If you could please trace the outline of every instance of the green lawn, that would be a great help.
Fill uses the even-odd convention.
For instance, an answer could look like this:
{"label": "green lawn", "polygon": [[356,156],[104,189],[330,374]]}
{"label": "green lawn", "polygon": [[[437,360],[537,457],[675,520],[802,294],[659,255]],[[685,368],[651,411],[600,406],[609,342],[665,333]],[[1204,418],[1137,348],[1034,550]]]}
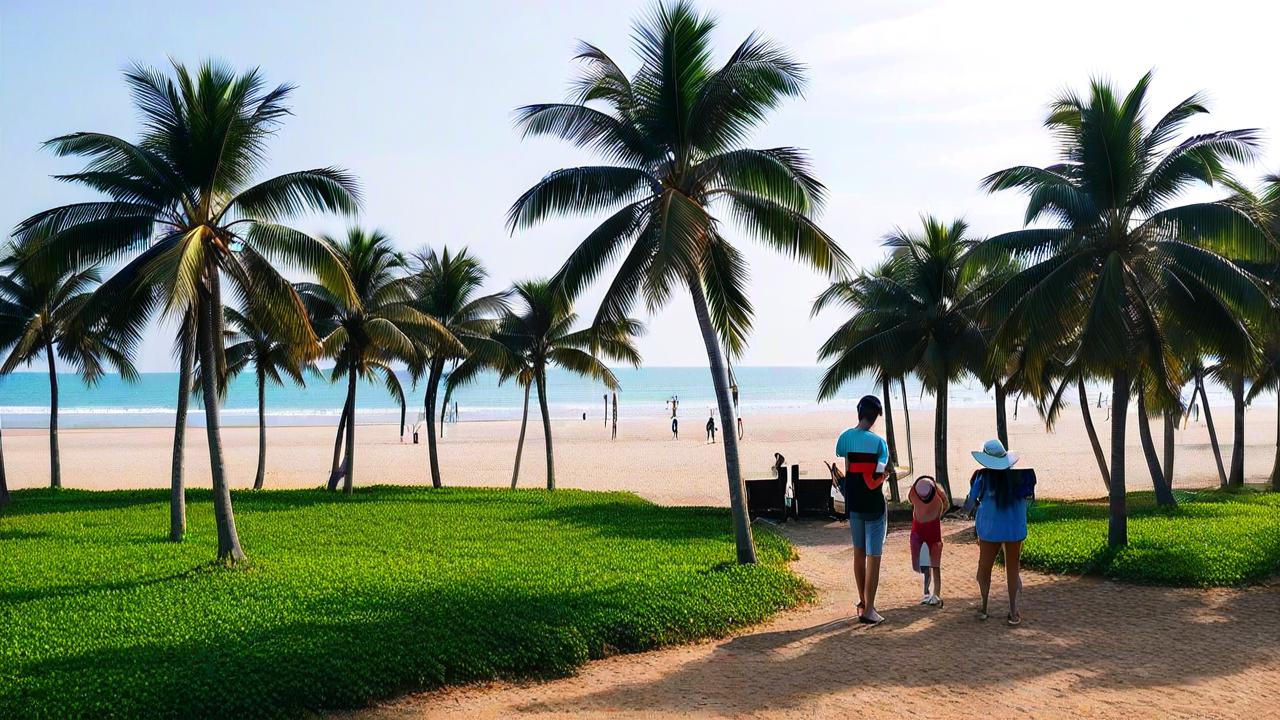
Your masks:
{"label": "green lawn", "polygon": [[1189,586],[1230,586],[1263,581],[1280,574],[1280,494],[1245,491],[1176,492],[1180,505],[1172,509],[1156,508],[1153,493],[1129,494],[1128,545],[1114,552],[1106,546],[1108,508],[1105,503],[1037,502],[1030,511],[1031,525],[1021,558],[1024,566],[1052,573],[1093,574],[1146,584]]}
{"label": "green lawn", "polygon": [[727,633],[805,600],[813,591],[785,567],[793,551],[779,535],[757,529],[760,565],[736,567],[728,512],[720,509],[659,507],[627,494],[607,493],[395,488],[364,489],[348,499],[317,491],[275,491],[236,494],[237,520],[251,566],[233,571],[212,565],[215,540],[209,493],[191,492],[189,541],[178,546],[167,542],[167,491],[117,492],[21,491],[0,517],[0,717],[295,717],[309,710],[356,706],[406,690],[501,676],[549,676],[570,673],[590,658]]}

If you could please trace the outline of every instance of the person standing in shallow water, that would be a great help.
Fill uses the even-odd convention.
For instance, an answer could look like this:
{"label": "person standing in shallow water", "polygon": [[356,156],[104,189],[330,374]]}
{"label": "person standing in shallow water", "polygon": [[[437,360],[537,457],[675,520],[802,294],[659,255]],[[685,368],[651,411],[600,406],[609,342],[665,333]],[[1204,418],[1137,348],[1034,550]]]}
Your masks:
{"label": "person standing in shallow water", "polygon": [[859,599],[856,609],[859,623],[875,625],[885,621],[875,607],[883,545],[887,529],[887,509],[882,489],[888,458],[887,442],[871,430],[883,411],[881,401],[874,395],[863,396],[857,405],[858,425],[842,432],[835,443],[836,467],[845,466],[845,471],[840,485],[846,501],[855,561],[854,573]]}

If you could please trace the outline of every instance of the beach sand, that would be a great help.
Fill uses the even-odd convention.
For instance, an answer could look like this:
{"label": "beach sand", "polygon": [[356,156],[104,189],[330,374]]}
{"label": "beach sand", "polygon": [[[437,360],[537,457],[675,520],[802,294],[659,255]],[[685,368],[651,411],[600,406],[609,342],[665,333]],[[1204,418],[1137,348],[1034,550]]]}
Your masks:
{"label": "beach sand", "polygon": [[[660,504],[727,505],[723,446],[705,444],[705,414],[682,413],[680,440],[671,440],[670,419],[657,407],[648,417],[620,417],[618,440],[612,441],[600,417],[552,421],[558,487],[631,491]],[[92,489],[168,487],[172,432],[162,428],[65,429],[61,434],[64,487]],[[1024,405],[1017,421],[1010,416],[1010,444],[1039,475],[1040,497],[1087,498],[1106,494],[1077,409],[1069,408],[1053,432],[1046,432],[1042,421]],[[769,477],[775,451],[799,465],[806,476],[825,476],[822,460],[831,458],[836,435],[855,420],[848,412],[822,412],[745,416],[746,435],[740,453],[745,478]],[[519,425],[518,421],[451,423],[440,443],[442,476],[446,486],[509,485]],[[318,487],[328,479],[335,427],[269,427],[266,488]],[[355,484],[422,484],[430,482],[424,429],[420,445],[400,441],[394,425],[359,425]],[[949,466],[952,479],[960,493],[975,465],[969,453],[994,435],[994,408],[952,409],[949,425]],[[43,487],[48,483],[47,431],[7,429],[3,446],[11,488]],[[1175,486],[1195,487],[1217,485],[1217,473],[1203,420],[1176,432]],[[1276,409],[1260,406],[1246,415],[1246,480],[1259,483],[1268,479],[1275,455]],[[257,463],[257,428],[224,428],[223,440],[233,488],[250,488]],[[541,423],[535,412],[530,418],[520,475],[521,488],[545,485],[545,457]],[[933,473],[933,419],[931,411],[918,410],[911,413],[915,474]],[[187,433],[186,474],[191,488],[210,485],[206,436],[201,427]],[[1150,489],[1151,483],[1142,453],[1134,415],[1127,425],[1129,490]],[[1230,463],[1231,408],[1222,407],[1214,414],[1225,463]],[[904,421],[900,408],[894,408],[901,465],[908,464]],[[1109,448],[1110,429],[1103,410],[1093,410],[1104,448]],[[1152,425],[1157,447],[1162,443],[1162,428],[1158,421]]]}

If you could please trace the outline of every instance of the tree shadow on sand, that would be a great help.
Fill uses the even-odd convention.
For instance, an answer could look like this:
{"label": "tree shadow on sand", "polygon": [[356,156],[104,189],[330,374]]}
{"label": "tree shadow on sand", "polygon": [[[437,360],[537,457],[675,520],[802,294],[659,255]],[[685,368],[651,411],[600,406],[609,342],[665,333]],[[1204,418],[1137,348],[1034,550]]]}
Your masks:
{"label": "tree shadow on sand", "polygon": [[[743,714],[803,707],[824,696],[857,692],[863,686],[892,694],[895,690],[960,688],[1000,690],[1047,674],[1062,673],[1062,691],[1177,688],[1203,680],[1219,680],[1261,664],[1274,668],[1280,643],[1280,592],[1273,588],[1210,591],[1129,585],[1086,578],[1048,577],[1024,572],[1023,625],[1014,629],[1004,624],[1006,601],[1002,574],[997,570],[991,594],[991,619],[984,622],[975,617],[976,589],[970,576],[957,583],[955,571],[950,576],[951,587],[962,587],[964,595],[951,595],[944,610],[913,606],[883,609],[890,621],[876,628],[861,625],[850,615],[799,628],[748,633],[717,646],[709,656],[671,665],[673,670],[654,680],[607,686],[581,697],[528,704],[520,709],[566,714],[587,706],[653,712],[687,712],[708,706]],[[964,530],[951,536],[963,543]],[[811,546],[802,552],[822,552]]]}

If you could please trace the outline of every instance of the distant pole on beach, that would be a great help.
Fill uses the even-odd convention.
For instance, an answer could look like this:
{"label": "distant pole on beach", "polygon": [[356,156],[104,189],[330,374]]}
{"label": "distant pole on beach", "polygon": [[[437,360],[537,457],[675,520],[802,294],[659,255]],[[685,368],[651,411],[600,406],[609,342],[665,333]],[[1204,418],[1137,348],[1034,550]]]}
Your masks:
{"label": "distant pole on beach", "polygon": [[604,425],[607,430],[609,423],[609,397],[607,393],[603,395],[604,410],[603,417]]}

